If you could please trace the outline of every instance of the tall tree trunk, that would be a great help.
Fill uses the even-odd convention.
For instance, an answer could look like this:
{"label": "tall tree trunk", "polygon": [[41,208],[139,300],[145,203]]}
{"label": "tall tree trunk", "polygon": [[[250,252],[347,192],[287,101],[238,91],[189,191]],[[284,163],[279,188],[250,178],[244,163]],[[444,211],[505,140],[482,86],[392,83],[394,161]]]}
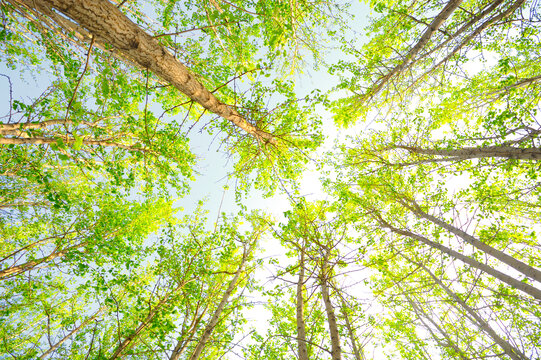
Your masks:
{"label": "tall tree trunk", "polygon": [[97,318],[102,311],[106,309],[105,305],[99,309],[98,310],[94,315],[87,319],[69,333],[62,339],[45,352],[38,358],[40,359],[44,359],[50,354],[60,347],[63,343],[69,339],[92,321]]}
{"label": "tall tree trunk", "polygon": [[65,256],[69,251],[80,248],[87,244],[87,242],[71,246],[61,250],[56,250],[44,257],[35,260],[31,260],[23,264],[9,267],[0,271],[0,280],[11,277],[30,270],[43,263],[48,262],[57,258]]}
{"label": "tall tree trunk", "polygon": [[469,234],[435,217],[423,211],[419,205],[414,201],[410,199],[404,200],[413,204],[413,207],[403,201],[400,202],[412,211],[417,217],[426,219],[435,224],[458,236],[476,248],[499,260],[525,275],[537,281],[541,282],[541,271],[525,263],[510,256],[503,252],[488,245]]}
{"label": "tall tree trunk", "polygon": [[[526,0],[517,0],[504,11],[495,16],[494,16],[483,23],[464,39],[461,43],[456,46],[450,51],[447,54],[444,59],[440,60],[438,63],[418,77],[418,79],[422,78],[429,74],[441,66],[446,63],[472,40],[479,35],[486,29],[495,24],[509,16],[524,4]],[[501,1],[495,1],[495,2],[499,3]]]}
{"label": "tall tree trunk", "polygon": [[419,61],[429,56],[442,48],[450,42],[456,39],[464,33],[469,29],[475,24],[480,21],[489,14],[493,11],[505,1],[503,0],[497,0],[493,1],[478,13],[471,18],[471,19],[448,37],[447,39],[431,49],[418,58]]}
{"label": "tall tree trunk", "polygon": [[[0,137],[0,145],[10,145],[8,144],[17,145],[31,144],[34,145],[44,145],[57,144],[57,138],[39,137],[24,137],[20,138],[18,137],[12,138]],[[143,148],[137,147],[133,145],[126,145],[119,143],[106,140],[99,140],[83,139],[81,144],[88,145],[97,145],[107,147],[115,147],[133,151],[140,151],[145,152],[150,150]],[[72,138],[67,139],[62,136],[59,136],[60,139],[68,144],[72,144],[76,142],[76,140]]]}
{"label": "tall tree trunk", "polygon": [[200,316],[196,318],[195,322],[193,323],[191,327],[188,331],[188,336],[186,339],[182,339],[178,340],[178,341],[170,357],[169,356],[169,360],[177,360],[181,357],[180,356],[184,351],[193,337],[202,318],[205,312],[203,312]]}
{"label": "tall tree trunk", "polygon": [[241,263],[238,268],[233,278],[229,283],[227,288],[221,300],[212,317],[206,327],[195,349],[190,358],[190,360],[197,360],[201,354],[203,350],[211,336],[214,329],[218,323],[220,319],[222,313],[231,295],[235,289],[238,281],[243,271],[246,262],[251,252],[255,246],[255,241],[245,250]]}
{"label": "tall tree trunk", "polygon": [[321,268],[320,280],[321,292],[327,316],[328,323],[331,340],[331,354],[332,360],[341,360],[341,348],[337,322],[333,307],[330,299],[330,295],[328,286],[329,276],[328,259],[329,261],[330,250],[326,248],[325,252],[326,250]]}
{"label": "tall tree trunk", "polygon": [[431,247],[451,256],[465,263],[466,264],[494,277],[514,288],[528,294],[536,299],[541,301],[541,290],[518,280],[491,267],[458,252],[448,248],[441,244],[432,241],[422,236],[406,230],[395,228],[384,220],[380,216],[373,213],[381,226],[389,229],[393,232],[397,234],[409,237]]}
{"label": "tall tree trunk", "polygon": [[349,316],[347,310],[347,305],[343,297],[341,299],[341,304],[342,306],[341,311],[343,315],[350,338],[352,345],[353,352],[356,360],[365,360],[366,358],[364,352],[362,345],[360,348],[357,346],[357,337],[354,329],[350,321]]}
{"label": "tall tree trunk", "polygon": [[[46,15],[48,11],[55,9],[74,21],[91,34],[98,41],[114,47],[116,51],[143,68],[151,71],[156,75],[172,85],[192,100],[211,112],[217,114],[262,142],[275,142],[274,136],[259,129],[250,123],[232,107],[221,102],[192,75],[187,67],[179,61],[153,37],[147,33],[123,14],[116,5],[107,0],[8,0],[20,4]],[[67,28],[68,33],[73,29]]]}
{"label": "tall tree trunk", "polygon": [[394,76],[398,74],[407,67],[408,64],[413,61],[415,57],[419,52],[428,42],[432,36],[443,24],[459,6],[462,2],[462,0],[450,0],[438,15],[433,20],[429,25],[418,41],[409,51],[404,57],[401,63],[396,66],[377,83],[371,90],[371,96],[375,96],[390,80]]}
{"label": "tall tree trunk", "polygon": [[485,320],[463,300],[450,289],[424,265],[416,262],[403,255],[402,256],[407,260],[423,269],[434,281],[438,285],[458,304],[462,307],[471,318],[476,322],[480,329],[492,338],[495,343],[499,345],[509,357],[515,360],[527,360],[528,357],[507,341],[499,336]]}
{"label": "tall tree trunk", "polygon": [[447,161],[467,160],[477,158],[503,158],[523,160],[541,160],[541,148],[520,148],[509,146],[468,147],[457,149],[433,149],[399,145],[393,148],[406,150],[413,153],[427,155],[434,155],[448,158]]}
{"label": "tall tree trunk", "polygon": [[[417,305],[415,302],[402,288],[399,283],[395,282],[395,283],[403,294],[409,304],[417,315],[419,319],[430,333],[434,340],[441,346],[451,347],[460,357],[463,360],[467,360],[469,359],[466,355],[451,338],[447,332],[443,329],[423,310],[422,306]],[[447,342],[447,344],[442,343],[442,342],[434,333],[428,324],[426,324],[423,318],[427,319],[438,331],[444,337]]]}
{"label": "tall tree trunk", "polygon": [[296,308],[297,336],[298,352],[298,356],[299,360],[308,360],[308,353],[306,339],[306,332],[304,318],[304,304],[303,291],[304,283],[305,261],[305,246],[303,241],[303,245],[300,250],[300,261],[299,266],[300,266],[298,282],[297,281]]}
{"label": "tall tree trunk", "polygon": [[184,287],[185,283],[181,283],[173,290],[165,295],[148,314],[143,321],[140,322],[136,329],[129,334],[115,349],[109,360],[113,360],[119,358],[123,352],[130,348],[142,331],[147,327],[148,327],[154,318],[165,304],[171,295],[179,291]]}

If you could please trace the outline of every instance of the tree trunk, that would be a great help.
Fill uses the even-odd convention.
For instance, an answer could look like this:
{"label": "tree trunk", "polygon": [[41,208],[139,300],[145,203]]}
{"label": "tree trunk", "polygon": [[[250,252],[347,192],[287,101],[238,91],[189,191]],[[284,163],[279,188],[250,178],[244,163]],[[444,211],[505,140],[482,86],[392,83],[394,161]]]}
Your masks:
{"label": "tree trunk", "polygon": [[30,129],[42,129],[50,126],[59,125],[72,125],[77,124],[86,125],[91,127],[96,126],[96,123],[87,122],[87,121],[76,122],[72,120],[60,119],[52,119],[39,122],[25,122],[5,124],[0,124],[0,133],[9,133],[13,131],[22,131]]}
{"label": "tree trunk", "polygon": [[487,322],[482,319],[477,312],[473,309],[463,300],[450,289],[426,267],[422,264],[417,263],[404,256],[402,256],[409,261],[421,267],[451,298],[463,308],[474,320],[478,324],[479,328],[492,338],[504,351],[509,357],[515,360],[526,360],[529,358],[519,350],[497,334]]}
{"label": "tree trunk", "polygon": [[456,31],[450,35],[447,39],[424,54],[417,59],[421,60],[429,56],[442,48],[450,42],[456,39],[469,29],[476,23],[483,19],[486,16],[493,11],[500,5],[505,1],[503,0],[495,0],[487,7],[483,10],[482,10]]}
{"label": "tree trunk", "polygon": [[[482,32],[489,27],[494,24],[496,24],[510,15],[525,3],[525,0],[517,0],[507,9],[503,12],[489,19],[483,23],[477,28],[469,35],[459,44],[453,48],[450,52],[448,52],[444,59],[440,60],[438,63],[428,70],[421,75],[420,75],[418,79],[422,78],[429,74],[442,65],[446,63],[457,53],[465,46]],[[498,3],[501,1],[497,1]]]}
{"label": "tree trunk", "polygon": [[[106,0],[9,0],[23,5],[38,12],[47,13],[43,8],[50,10],[55,9],[74,21],[91,34],[99,42],[107,43],[122,55],[143,68],[151,71],[207,110],[222,117],[241,129],[255,137],[258,141],[275,143],[274,137],[251,124],[232,107],[221,102],[192,75],[187,67],[179,61],[164,47],[160,45],[158,41],[125,16],[116,5]],[[68,28],[68,32],[72,30]]]}
{"label": "tree trunk", "polygon": [[298,356],[299,360],[308,360],[308,353],[306,339],[306,332],[304,320],[304,307],[303,309],[304,301],[303,296],[304,276],[305,248],[304,243],[300,251],[300,265],[299,276],[297,284],[296,305],[297,338],[298,350]]}
{"label": "tree trunk", "polygon": [[0,271],[0,280],[11,277],[30,270],[43,263],[48,262],[57,258],[65,256],[71,250],[79,248],[87,244],[87,242],[74,245],[59,251],[54,251],[47,256],[34,260],[29,261],[23,264],[9,267]]}
{"label": "tree trunk", "polygon": [[243,271],[244,266],[252,250],[255,246],[255,243],[252,243],[245,251],[242,258],[241,263],[238,268],[233,278],[229,283],[228,287],[225,292],[221,300],[212,317],[209,322],[205,328],[204,332],[199,341],[195,349],[190,358],[190,360],[196,360],[198,359],[211,336],[214,329],[218,323],[221,315],[231,295],[235,289],[237,283]]}
{"label": "tree trunk", "polygon": [[406,146],[396,146],[397,149],[403,149],[413,153],[427,155],[433,155],[447,157],[448,161],[465,160],[477,158],[503,158],[523,160],[541,160],[541,148],[518,148],[510,146],[497,146],[481,147],[477,148],[473,147],[467,147],[459,149],[431,149]]}
{"label": "tree trunk", "polygon": [[366,358],[364,354],[364,351],[362,347],[362,345],[360,349],[357,345],[357,337],[355,333],[354,329],[349,319],[349,316],[347,312],[347,306],[345,301],[343,297],[342,297],[341,301],[342,305],[342,314],[343,314],[347,329],[350,336],[350,340],[352,344],[353,352],[356,360],[365,360]]}
{"label": "tree trunk", "polygon": [[109,360],[114,360],[121,356],[122,353],[129,348],[139,335],[151,322],[162,307],[164,305],[165,305],[170,296],[180,290],[186,283],[182,283],[173,290],[165,295],[148,314],[143,321],[139,324],[137,328],[128,335],[115,349]]}
{"label": "tree trunk", "polygon": [[[29,144],[36,145],[48,145],[57,143],[57,139],[55,138],[40,137],[16,138],[10,138],[0,137],[0,145],[10,145],[8,144],[19,145]],[[81,144],[88,145],[97,145],[107,147],[115,147],[133,151],[149,151],[148,149],[136,147],[133,145],[126,145],[118,143],[105,140],[97,140],[83,139]],[[76,142],[75,139],[71,138],[65,139],[63,136],[57,137],[68,144],[72,144]]]}
{"label": "tree trunk", "polygon": [[416,44],[410,48],[409,52],[404,56],[404,60],[398,65],[396,66],[377,83],[371,90],[371,96],[375,96],[386,84],[392,77],[400,73],[414,58],[419,52],[428,42],[432,36],[442,25],[447,19],[459,6],[462,2],[462,0],[450,0],[440,13],[435,17]]}
{"label": "tree trunk", "polygon": [[201,319],[205,312],[203,312],[200,316],[196,318],[195,322],[192,325],[188,332],[188,337],[185,339],[180,339],[177,343],[170,357],[169,356],[169,360],[177,360],[181,357],[180,356],[184,351],[193,337],[201,320]]}
{"label": "tree trunk", "polygon": [[423,211],[419,205],[414,200],[406,199],[413,204],[413,208],[407,204],[401,202],[414,213],[417,217],[426,219],[435,224],[458,236],[476,248],[499,260],[525,275],[537,281],[541,282],[541,271],[516,259],[509,255],[484,243],[476,238],[465,232]]}
{"label": "tree trunk", "polygon": [[444,245],[431,241],[424,237],[406,230],[396,228],[385,222],[382,218],[377,216],[377,220],[380,224],[382,226],[389,229],[393,232],[400,235],[406,236],[418,241],[453,257],[463,262],[468,265],[484,272],[492,276],[514,288],[528,294],[541,302],[541,290],[520,281],[489,266],[444,246]]}
{"label": "tree trunk", "polygon": [[101,312],[107,308],[103,306],[92,316],[83,322],[77,327],[69,333],[62,339],[54,345],[48,350],[39,357],[39,359],[43,359],[60,347],[63,343],[74,335],[80,330],[85,327],[89,323],[98,317]]}
{"label": "tree trunk", "polygon": [[[419,319],[423,324],[437,343],[441,346],[451,347],[460,357],[463,360],[467,360],[469,359],[466,355],[451,338],[447,332],[443,329],[423,310],[421,306],[417,305],[413,299],[403,290],[399,283],[395,282],[395,283],[403,294],[409,304],[417,315]],[[429,321],[444,337],[447,342],[447,344],[442,343],[442,342],[430,328],[430,326],[424,322],[423,317]]]}
{"label": "tree trunk", "polygon": [[321,269],[320,280],[321,292],[325,307],[328,322],[329,330],[331,337],[331,354],[332,360],[341,360],[341,352],[340,339],[339,335],[337,322],[333,307],[331,302],[330,297],[328,286],[328,278],[329,274],[328,265],[329,252],[328,248],[326,251]]}

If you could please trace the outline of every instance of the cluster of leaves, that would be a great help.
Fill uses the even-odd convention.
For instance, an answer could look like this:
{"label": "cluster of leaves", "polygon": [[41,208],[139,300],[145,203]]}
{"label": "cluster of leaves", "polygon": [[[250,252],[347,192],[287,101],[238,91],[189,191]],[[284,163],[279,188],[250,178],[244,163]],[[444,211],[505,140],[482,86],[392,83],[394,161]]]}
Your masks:
{"label": "cluster of leaves", "polygon": [[[538,2],[525,0],[369,1],[373,14],[366,30],[369,40],[359,47],[343,28],[346,6],[324,1],[284,1],[224,0],[150,1],[118,1],[115,7],[189,68],[199,83],[252,126],[272,136],[268,142],[207,113],[206,108],[150,72],[133,66],[121,54],[40,1],[1,1],[0,55],[7,68],[49,80],[47,90],[32,100],[9,97],[9,110],[0,127],[0,350],[14,358],[133,359],[208,359],[241,357],[248,359],[399,359],[536,359],[540,357],[541,254],[539,250],[541,126],[538,120],[541,76]],[[188,191],[197,161],[189,147],[190,132],[195,126],[219,137],[220,146],[232,157],[239,201],[256,189],[269,196],[282,186],[298,190],[297,180],[312,153],[325,140],[321,120],[313,109],[322,105],[333,110],[337,125],[370,125],[369,129],[340,143],[319,164],[330,169],[324,183],[329,200],[310,202],[285,189],[292,201],[280,224],[257,214],[222,217],[213,230],[207,228],[207,215],[200,207],[182,219],[171,204]],[[316,90],[301,99],[290,75],[302,73],[308,55],[320,66],[326,40],[339,41],[343,56],[328,71],[339,77],[338,94],[347,95],[333,102]],[[254,279],[259,239],[269,230],[285,252],[281,259],[270,259],[274,279],[260,287]],[[249,329],[243,310],[251,307],[248,294],[263,297],[270,319],[265,329]]]}

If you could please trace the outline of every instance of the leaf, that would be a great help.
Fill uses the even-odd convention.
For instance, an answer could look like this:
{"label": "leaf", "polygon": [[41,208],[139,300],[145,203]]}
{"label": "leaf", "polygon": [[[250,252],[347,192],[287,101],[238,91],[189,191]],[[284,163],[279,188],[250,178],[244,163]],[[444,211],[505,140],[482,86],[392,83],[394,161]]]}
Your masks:
{"label": "leaf", "polygon": [[82,147],[84,138],[75,134],[74,136],[75,140],[75,142],[73,144],[73,149],[76,150],[80,150]]}

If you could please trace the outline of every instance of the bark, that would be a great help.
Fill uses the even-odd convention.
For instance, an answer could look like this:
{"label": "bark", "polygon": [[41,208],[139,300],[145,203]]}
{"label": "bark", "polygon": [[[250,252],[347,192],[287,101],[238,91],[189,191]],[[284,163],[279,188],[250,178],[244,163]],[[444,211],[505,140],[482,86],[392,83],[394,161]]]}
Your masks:
{"label": "bark", "polygon": [[405,146],[395,146],[396,149],[403,149],[416,154],[442,156],[448,158],[446,161],[464,160],[478,158],[503,158],[523,160],[541,160],[541,148],[518,148],[510,146],[503,146],[473,147],[466,147],[458,149],[433,149]]}
{"label": "bark", "polygon": [[444,245],[434,242],[422,236],[406,230],[396,228],[391,225],[382,219],[380,216],[373,213],[380,225],[388,229],[397,234],[411,238],[440,251],[457,259],[472,267],[492,276],[514,288],[527,294],[528,294],[541,302],[541,290],[520,281],[489,266],[444,246]]}
{"label": "bark", "polygon": [[[7,145],[11,144],[16,145],[23,145],[27,144],[36,145],[42,145],[57,144],[57,138],[38,137],[18,138],[4,138],[0,137],[0,145]],[[149,151],[148,149],[140,148],[133,145],[127,145],[115,142],[104,140],[97,140],[83,139],[81,144],[88,145],[97,145],[107,147],[112,147],[121,148],[126,150],[139,151]],[[75,139],[70,138],[66,139],[63,137],[59,137],[63,142],[67,142],[67,144],[71,144],[75,143]]]}
{"label": "bark", "polygon": [[188,337],[184,340],[179,340],[176,345],[169,359],[170,360],[177,360],[181,357],[180,356],[184,351],[193,337],[202,318],[204,314],[204,311],[194,322],[188,332]]}
{"label": "bark", "polygon": [[443,47],[453,40],[457,38],[470,28],[475,24],[481,20],[486,16],[493,11],[505,1],[503,0],[497,0],[492,2],[489,6],[482,10],[465,24],[452,34],[451,33],[450,37],[426,53],[420,56],[418,60],[421,60],[429,56]]}
{"label": "bark", "polygon": [[419,40],[409,51],[404,57],[404,59],[400,64],[396,66],[376,84],[376,86],[371,90],[372,96],[376,95],[392,77],[399,73],[412,61],[419,52],[428,42],[434,33],[439,30],[439,29],[448,18],[459,6],[462,2],[462,0],[450,0],[442,10],[432,21]]}
{"label": "bark", "polygon": [[503,12],[498,15],[491,18],[486,21],[477,28],[460,43],[456,46],[446,55],[444,59],[440,60],[437,64],[421,75],[419,78],[422,78],[449,61],[452,57],[477,36],[486,29],[493,24],[505,18],[510,15],[526,2],[523,0],[518,0],[511,5],[507,10]]}
{"label": "bark", "polygon": [[182,283],[173,290],[165,295],[148,314],[142,322],[140,322],[136,329],[129,334],[115,349],[109,360],[113,360],[119,358],[123,352],[127,350],[135,341],[141,332],[147,328],[150,324],[156,315],[167,302],[167,301],[171,295],[179,291],[186,283]]}
{"label": "bark", "polygon": [[54,251],[49,255],[39,259],[29,261],[23,264],[15,266],[12,266],[1,271],[0,272],[0,280],[11,277],[30,270],[43,263],[48,262],[57,258],[65,256],[69,251],[82,247],[87,244],[86,242],[75,245],[69,247],[63,250],[59,251]]}
{"label": "bark", "polygon": [[93,316],[87,319],[83,322],[77,327],[69,333],[62,339],[54,345],[39,357],[39,359],[43,359],[60,347],[63,343],[69,339],[79,331],[91,322],[98,317],[101,312],[107,308],[104,306],[99,309]]}
{"label": "bark", "polygon": [[328,275],[329,271],[328,267],[329,251],[330,250],[326,250],[321,270],[320,280],[321,292],[324,303],[327,316],[329,330],[331,337],[331,356],[332,360],[341,360],[341,352],[340,339],[339,335],[337,322],[333,307],[330,299],[330,295],[328,285]]}
{"label": "bark", "polygon": [[[447,332],[443,329],[423,310],[421,306],[417,305],[407,294],[398,283],[394,282],[402,292],[407,301],[417,315],[419,319],[423,324],[437,343],[441,346],[445,346],[450,347],[459,355],[462,360],[467,360],[469,359],[466,355],[451,338]],[[447,344],[442,343],[440,339],[434,333],[428,324],[426,324],[423,318],[427,319],[444,337],[447,342]]]}
{"label": "bark", "polygon": [[[211,336],[214,329],[218,323],[220,319],[222,313],[231,295],[235,289],[238,281],[243,271],[246,262],[252,250],[255,246],[255,242],[249,246],[249,247],[244,253],[240,264],[233,278],[229,283],[227,288],[221,300],[212,317],[206,327],[195,349],[190,358],[190,360],[197,360],[201,354],[203,350]],[[171,356],[171,360],[179,358],[172,358]]]}
{"label": "bark", "polygon": [[178,60],[152,36],[148,34],[121,12],[119,8],[107,0],[9,0],[24,5],[40,13],[43,8],[57,10],[75,22],[81,27],[87,31],[99,42],[108,44],[121,54],[144,69],[148,69],[207,110],[222,117],[254,137],[259,141],[275,143],[274,137],[251,124],[233,108],[221,102],[197,80],[187,67]]}
{"label": "bark", "polygon": [[499,260],[525,275],[537,281],[541,282],[541,271],[521,261],[516,259],[509,255],[484,243],[473,236],[427,213],[423,211],[419,205],[413,201],[409,201],[413,203],[413,207],[403,203],[407,207],[418,217],[426,219],[435,224],[445,229],[451,233],[461,238],[478,249]]}
{"label": "bark", "polygon": [[426,267],[422,264],[417,263],[403,256],[409,261],[421,267],[434,281],[437,284],[463,309],[465,310],[467,314],[471,316],[477,324],[481,330],[491,337],[495,343],[499,345],[509,357],[515,360],[526,360],[529,358],[519,350],[497,334],[487,322],[473,309],[463,300],[450,289]]}
{"label": "bark", "polygon": [[304,318],[304,301],[303,297],[304,275],[305,249],[304,244],[300,250],[300,263],[299,276],[297,284],[296,307],[297,337],[298,351],[298,356],[299,360],[308,360],[308,353],[306,341],[306,332]]}
{"label": "bark", "polygon": [[[62,125],[72,125],[76,123],[72,120],[54,119],[50,120],[39,122],[16,123],[4,124],[0,124],[0,133],[10,132],[18,130],[39,129],[45,128],[49,126],[57,125],[61,124]],[[83,122],[84,125],[89,123]]]}
{"label": "bark", "polygon": [[344,298],[341,299],[342,305],[342,314],[343,314],[347,329],[350,336],[350,340],[352,344],[353,352],[356,360],[365,360],[366,358],[364,354],[364,351],[362,347],[360,349],[357,345],[357,337],[355,333],[354,329],[350,321],[347,311],[347,307]]}

